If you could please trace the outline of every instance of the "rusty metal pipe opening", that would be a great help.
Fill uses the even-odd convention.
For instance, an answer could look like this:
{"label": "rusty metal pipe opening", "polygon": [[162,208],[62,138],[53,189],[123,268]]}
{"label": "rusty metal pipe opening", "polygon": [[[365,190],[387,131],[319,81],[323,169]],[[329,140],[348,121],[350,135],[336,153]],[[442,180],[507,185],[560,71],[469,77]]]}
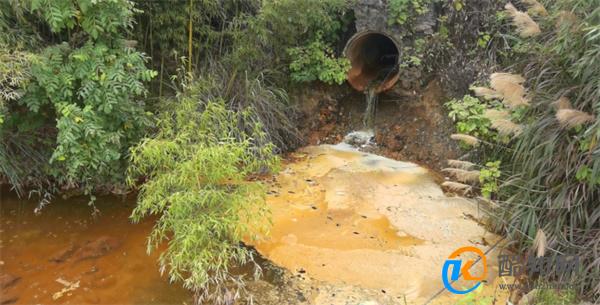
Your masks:
{"label": "rusty metal pipe opening", "polygon": [[399,47],[392,37],[380,32],[366,31],[355,34],[347,43],[343,54],[351,61],[351,68],[348,74],[348,81],[354,89],[362,92],[371,86],[376,86],[375,92],[379,93],[388,90],[398,81],[399,75],[398,65],[399,55]]}

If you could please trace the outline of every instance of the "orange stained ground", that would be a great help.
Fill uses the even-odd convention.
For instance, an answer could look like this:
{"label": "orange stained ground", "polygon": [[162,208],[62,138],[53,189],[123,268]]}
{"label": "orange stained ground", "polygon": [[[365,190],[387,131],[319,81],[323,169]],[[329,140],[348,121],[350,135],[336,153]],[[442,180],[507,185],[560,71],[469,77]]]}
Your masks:
{"label": "orange stained ground", "polygon": [[[292,157],[297,160],[288,164],[272,184],[267,201],[272,213],[273,225],[269,233],[253,243],[259,252],[276,264],[295,272],[305,273],[310,277],[337,285],[350,285],[384,292],[410,304],[421,304],[443,287],[440,275],[444,260],[456,249],[463,246],[477,246],[485,251],[498,237],[469,218],[477,215],[476,208],[465,199],[446,197],[429,171],[414,164],[396,161],[356,151],[344,144],[335,146],[324,145],[306,148]],[[491,267],[482,295],[501,303],[507,295],[495,291],[496,271]],[[460,298],[445,292],[434,304],[453,304]],[[494,266],[495,253],[490,256],[489,266]],[[471,274],[481,274],[481,270],[475,267]]]}

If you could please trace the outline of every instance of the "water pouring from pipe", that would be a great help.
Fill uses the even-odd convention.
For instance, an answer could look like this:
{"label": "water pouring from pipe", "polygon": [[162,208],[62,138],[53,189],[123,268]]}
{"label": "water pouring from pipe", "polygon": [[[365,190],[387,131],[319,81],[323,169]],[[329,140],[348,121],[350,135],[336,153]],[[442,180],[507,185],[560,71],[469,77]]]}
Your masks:
{"label": "water pouring from pipe", "polygon": [[[348,74],[348,81],[353,88],[364,93],[366,98],[366,108],[363,119],[363,130],[353,132],[346,136],[343,142],[356,146],[370,145],[374,128],[376,109],[379,93],[386,91],[393,87],[398,80],[399,76],[399,47],[395,40],[389,35],[383,33],[371,31],[364,31],[354,35],[347,43],[344,53],[349,59],[351,63],[351,68]],[[362,140],[357,143],[356,139]]]}

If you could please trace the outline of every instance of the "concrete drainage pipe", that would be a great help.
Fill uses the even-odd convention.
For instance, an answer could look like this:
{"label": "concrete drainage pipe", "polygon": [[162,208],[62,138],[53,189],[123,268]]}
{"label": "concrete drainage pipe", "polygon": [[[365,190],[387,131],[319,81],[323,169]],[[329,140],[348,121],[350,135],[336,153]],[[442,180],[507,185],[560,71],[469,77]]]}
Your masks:
{"label": "concrete drainage pipe", "polygon": [[354,89],[363,92],[370,86],[377,86],[376,93],[379,93],[388,90],[398,81],[399,75],[399,69],[398,65],[399,57],[399,47],[395,40],[385,33],[370,31],[364,31],[356,34],[349,39],[344,50],[344,54],[351,61],[351,68],[348,74],[348,81]]}

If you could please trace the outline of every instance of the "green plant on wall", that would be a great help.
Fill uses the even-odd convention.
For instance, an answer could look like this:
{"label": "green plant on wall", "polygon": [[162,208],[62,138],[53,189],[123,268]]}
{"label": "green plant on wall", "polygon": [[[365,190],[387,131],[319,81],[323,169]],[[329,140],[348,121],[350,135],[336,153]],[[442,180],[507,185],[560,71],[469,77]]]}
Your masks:
{"label": "green plant on wall", "polygon": [[403,25],[407,23],[410,19],[417,15],[421,15],[427,12],[427,0],[390,0],[388,3],[388,24],[391,25],[396,24]]}

